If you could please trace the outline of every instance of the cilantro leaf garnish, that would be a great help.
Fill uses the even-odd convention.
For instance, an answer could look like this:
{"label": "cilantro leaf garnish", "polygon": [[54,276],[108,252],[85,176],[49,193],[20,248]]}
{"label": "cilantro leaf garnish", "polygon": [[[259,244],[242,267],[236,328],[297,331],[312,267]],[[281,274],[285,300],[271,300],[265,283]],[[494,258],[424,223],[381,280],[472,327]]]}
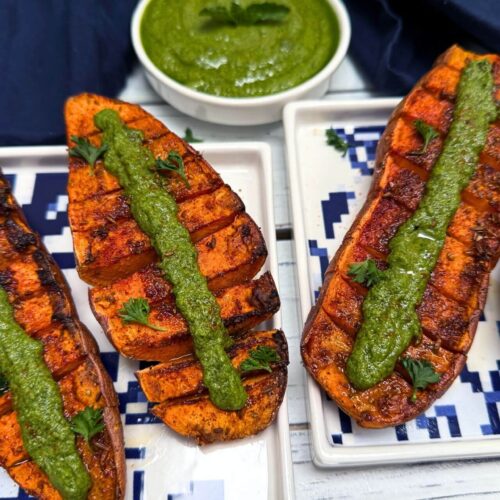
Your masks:
{"label": "cilantro leaf garnish", "polygon": [[190,185],[186,175],[184,162],[182,156],[177,152],[173,150],[169,152],[166,160],[160,159],[161,158],[156,159],[156,169],[160,171],[165,170],[172,171],[176,173],[181,177],[188,188],[190,188]]}
{"label": "cilantro leaf garnish", "polygon": [[267,346],[260,346],[255,349],[252,349],[249,354],[249,357],[240,364],[240,371],[243,373],[256,370],[264,370],[272,373],[270,363],[281,361],[280,358],[275,349]]}
{"label": "cilantro leaf garnish", "polygon": [[4,375],[0,373],[0,396],[7,392],[9,389],[8,381]]}
{"label": "cilantro leaf garnish", "polygon": [[193,132],[191,128],[186,128],[185,131],[185,135],[183,138],[183,140],[189,143],[200,143],[204,140],[194,137]]}
{"label": "cilantro leaf garnish", "polygon": [[165,331],[164,328],[149,323],[148,319],[150,311],[150,307],[148,301],[143,298],[132,298],[123,304],[121,309],[117,312],[124,323],[138,323],[158,331]]}
{"label": "cilantro leaf garnish", "polygon": [[198,15],[203,16],[210,17],[213,22],[220,24],[230,24],[235,26],[242,25],[254,25],[260,23],[277,23],[283,21],[286,16],[290,12],[290,8],[284,5],[268,2],[252,4],[245,8],[241,6],[238,2],[232,0],[230,7],[220,6],[212,6],[202,9]]}
{"label": "cilantro leaf garnish", "polygon": [[85,440],[89,443],[93,436],[94,436],[104,429],[104,423],[102,418],[103,414],[103,409],[95,409],[88,406],[83,410],[81,411],[72,418],[70,422],[71,428],[74,433],[82,435]]}
{"label": "cilantro leaf garnish", "polygon": [[78,157],[86,160],[89,165],[93,168],[96,162],[108,148],[107,144],[102,144],[99,148],[92,145],[87,139],[75,136],[71,136],[71,140],[77,144],[68,151],[71,157]]}
{"label": "cilantro leaf garnish", "polygon": [[365,261],[357,263],[353,263],[349,265],[348,275],[352,277],[353,281],[359,283],[364,284],[368,287],[370,287],[377,283],[383,278],[384,272],[379,269],[376,265],[375,261],[371,259],[366,259]]}
{"label": "cilantro leaf garnish", "polygon": [[426,152],[429,145],[431,141],[439,137],[439,133],[430,125],[423,121],[419,119],[412,122],[415,128],[422,138],[424,143],[418,154],[423,154]]}
{"label": "cilantro leaf garnish", "polygon": [[325,133],[327,141],[326,141],[328,145],[332,146],[339,152],[341,153],[344,158],[349,148],[349,144],[338,135],[332,127],[326,130]]}
{"label": "cilantro leaf garnish", "polygon": [[410,376],[414,390],[411,399],[414,402],[417,398],[417,389],[425,389],[430,384],[438,382],[441,378],[441,374],[437,373],[430,362],[426,360],[418,360],[408,357],[401,360],[403,366]]}

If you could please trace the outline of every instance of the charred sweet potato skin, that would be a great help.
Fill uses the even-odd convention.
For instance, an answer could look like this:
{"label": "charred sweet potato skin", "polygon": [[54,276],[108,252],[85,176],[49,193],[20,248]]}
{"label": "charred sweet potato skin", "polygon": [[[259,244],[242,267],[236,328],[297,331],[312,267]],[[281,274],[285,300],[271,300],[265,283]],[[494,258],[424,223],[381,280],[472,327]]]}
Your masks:
{"label": "charred sweet potato skin", "polygon": [[[193,347],[188,325],[177,310],[171,286],[165,279],[156,264],[157,258],[150,241],[132,217],[127,199],[120,187],[99,160],[93,170],[83,160],[70,158],[68,210],[79,276],[95,287],[90,290],[90,303],[95,315],[108,337],[120,353],[128,357],[161,363],[138,375],[147,397],[158,404],[153,412],[174,430],[203,444],[224,440],[243,438],[261,431],[274,421],[285,392],[288,358],[283,332],[245,332],[271,317],[280,307],[278,292],[270,273],[255,278],[267,258],[267,249],[260,229],[246,212],[243,203],[200,154],[152,117],[138,108],[97,96],[83,94],[70,99],[66,106],[68,146],[72,147],[71,135],[85,137],[95,144],[100,144],[100,134],[91,123],[96,112],[106,108],[116,109],[128,126],[142,131],[145,144],[156,158],[166,158],[172,150],[183,157],[189,188],[176,173],[165,173],[165,187],[177,202],[179,220],[187,230],[197,251],[199,268],[218,303],[225,326],[236,343],[231,352],[235,363],[248,356],[252,346],[265,345],[277,346],[282,358],[269,373],[253,373],[244,379],[251,393],[246,406],[239,412],[221,411],[212,404],[203,385],[201,367],[192,357]],[[135,323],[124,323],[119,312],[125,302],[138,297],[146,298],[150,307],[149,322],[165,329],[160,332]]]}
{"label": "charred sweet potato skin", "polygon": [[[366,201],[327,270],[320,295],[305,324],[301,345],[301,353],[307,370],[342,409],[364,427],[375,428],[397,425],[416,417],[445,392],[464,366],[486,298],[489,274],[496,264],[500,251],[499,238],[500,234],[498,164],[495,157],[500,151],[500,145],[496,139],[499,123],[493,123],[475,175],[462,194],[462,202],[448,229],[445,243],[417,311],[423,330],[422,343],[408,346],[405,355],[429,361],[441,376],[440,381],[419,392],[415,403],[409,399],[413,389],[404,368],[398,366],[391,376],[366,391],[359,391],[352,387],[345,374],[345,366],[362,320],[362,303],[366,290],[348,276],[349,264],[371,258],[383,269],[388,251],[388,242],[402,223],[410,217],[421,199],[429,173],[438,157],[451,122],[455,97],[461,71],[469,60],[485,57],[493,63],[496,88],[500,86],[499,72],[500,60],[499,56],[478,56],[454,46],[443,55],[395,110],[378,145],[374,179]],[[424,154],[414,155],[422,147],[422,140],[412,126],[414,119],[421,119],[441,132]]]}
{"label": "charred sweet potato skin", "polygon": [[[35,233],[31,231],[19,207],[13,198],[5,178],[0,173],[0,276],[0,283],[6,291],[16,319],[28,334],[42,341],[44,360],[60,388],[65,416],[69,419],[87,406],[103,409],[105,428],[95,439],[93,449],[80,437],[76,438],[78,450],[92,479],[92,487],[88,494],[88,499],[123,499],[125,488],[125,466],[123,437],[116,395],[111,382],[100,360],[97,346],[92,336],[80,322],[70,298],[68,287],[63,276]],[[6,392],[0,399],[0,464],[27,493],[40,498],[53,500],[61,498],[58,492],[52,487],[45,474],[32,462],[24,449],[16,414],[13,410],[10,393]]]}

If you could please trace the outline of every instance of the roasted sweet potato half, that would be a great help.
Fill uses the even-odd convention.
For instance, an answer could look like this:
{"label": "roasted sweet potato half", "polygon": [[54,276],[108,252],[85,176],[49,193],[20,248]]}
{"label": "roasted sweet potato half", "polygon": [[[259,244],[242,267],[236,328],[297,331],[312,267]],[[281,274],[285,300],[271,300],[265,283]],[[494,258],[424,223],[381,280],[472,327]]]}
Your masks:
{"label": "roasted sweet potato half", "polygon": [[[500,61],[499,56],[478,56],[455,46],[448,50],[395,110],[378,145],[374,178],[367,200],[328,268],[318,301],[309,314],[302,337],[301,351],[306,368],[333,400],[362,426],[376,428],[400,424],[417,416],[441,396],[459,374],[465,363],[486,298],[489,273],[496,264],[500,251],[500,216],[498,202],[500,194],[498,155],[500,150],[498,121],[491,125],[476,173],[462,194],[462,201],[448,229],[445,243],[417,311],[423,333],[421,344],[409,346],[404,356],[429,361],[441,379],[419,391],[415,402],[410,397],[413,391],[407,372],[398,365],[392,375],[365,391],[356,390],[349,382],[345,373],[346,364],[362,321],[362,306],[367,290],[348,275],[349,265],[370,258],[383,270],[389,250],[389,242],[399,228],[415,211],[423,195],[429,174],[441,152],[451,122],[460,73],[468,61],[484,57],[493,62],[495,83],[498,89]],[[416,131],[413,123],[417,118],[433,126],[440,133],[424,154],[414,154],[422,148],[422,138]]]}
{"label": "roasted sweet potato half", "polygon": [[[219,411],[210,401],[201,382],[201,368],[192,356],[193,346],[188,325],[176,307],[171,285],[166,281],[156,264],[157,257],[150,241],[131,215],[127,198],[117,182],[106,170],[101,160],[93,169],[82,160],[71,157],[68,186],[69,198],[68,210],[78,271],[81,278],[95,286],[90,292],[90,303],[96,317],[116,349],[125,356],[142,360],[163,362],[138,375],[147,397],[158,404],[153,411],[173,429],[202,443],[239,438],[259,432],[273,421],[281,403],[285,389],[287,368],[286,344],[282,332],[247,332],[269,318],[279,309],[279,295],[269,272],[255,278],[267,258],[267,249],[260,229],[246,212],[243,203],[199,153],[152,117],[137,107],[98,96],[85,94],[69,99],[65,107],[69,147],[73,145],[71,135],[84,137],[95,144],[100,144],[101,138],[93,123],[94,113],[106,108],[116,109],[127,126],[143,131],[144,145],[152,151],[155,157],[164,159],[172,150],[182,156],[189,187],[174,173],[168,171],[165,187],[178,203],[178,219],[188,231],[197,251],[199,268],[219,304],[223,321],[228,331],[237,341],[230,355],[237,360],[237,348],[266,340],[279,347],[283,360],[269,373],[260,373],[245,380],[250,392],[249,403],[238,413]],[[124,323],[119,311],[130,298],[145,298],[150,306],[149,322],[165,330],[158,331],[136,323]],[[167,391],[174,388],[184,391],[175,396]],[[178,408],[181,400],[189,411]],[[180,368],[190,362],[190,368]]]}
{"label": "roasted sweet potato half", "polygon": [[240,439],[257,433],[269,426],[275,419],[286,389],[288,357],[286,339],[280,330],[258,332],[249,332],[238,339],[228,353],[235,368],[240,367],[241,363],[249,357],[249,353],[260,346],[267,346],[275,349],[280,360],[273,364],[271,373],[264,370],[243,373],[245,387],[248,394],[248,402],[242,410],[235,412],[221,411],[210,401],[203,385],[201,365],[190,355],[167,363],[159,364],[141,371],[137,375],[141,387],[150,401],[161,403],[153,407],[153,413],[179,434],[195,439],[199,444],[206,444],[218,441]]}
{"label": "roasted sweet potato half", "polygon": [[[40,340],[44,347],[44,360],[60,388],[66,418],[70,418],[89,406],[103,410],[104,430],[94,437],[90,446],[80,435],[76,439],[79,452],[92,480],[92,486],[87,498],[96,500],[124,498],[125,489],[125,464],[123,436],[116,395],[108,375],[101,363],[96,343],[85,327],[79,321],[63,276],[35,233],[30,230],[19,207],[11,196],[9,187],[4,177],[0,175],[0,283],[7,293],[17,321],[29,335]],[[0,464],[27,493],[41,499],[55,500],[61,498],[44,473],[30,458],[24,449],[18,421],[12,406],[10,392],[0,396]]]}

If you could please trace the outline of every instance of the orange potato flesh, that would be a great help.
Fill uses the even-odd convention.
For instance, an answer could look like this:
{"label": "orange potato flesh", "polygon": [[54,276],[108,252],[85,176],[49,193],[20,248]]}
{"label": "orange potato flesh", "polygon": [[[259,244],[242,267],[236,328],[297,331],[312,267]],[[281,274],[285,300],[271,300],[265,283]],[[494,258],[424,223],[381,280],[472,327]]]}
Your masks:
{"label": "orange potato flesh", "polygon": [[[186,356],[169,362],[158,364],[140,371],[136,374],[143,391],[150,402],[160,402],[181,397],[190,396],[204,391],[203,380],[203,374],[199,362],[192,356]],[[232,347],[228,350],[228,354],[234,367],[238,368],[245,359],[247,359],[250,351],[260,346],[267,346],[275,349],[281,362],[288,362],[285,339],[282,332],[275,330],[270,331],[250,332],[239,338]]]}
{"label": "orange potato flesh", "polygon": [[53,488],[47,477],[33,461],[26,461],[7,469],[7,471],[14,481],[20,485],[27,494],[34,496],[40,500],[62,500],[62,498],[58,491]]}
{"label": "orange potato flesh", "polygon": [[458,83],[460,79],[460,72],[456,69],[445,65],[441,65],[434,68],[428,73],[425,76],[422,83],[425,88],[437,94],[437,96],[445,99],[452,100],[456,97]]}
{"label": "orange potato flesh", "polygon": [[[114,285],[104,290],[93,289],[91,293],[91,305],[97,318],[110,340],[123,355],[135,358],[153,361],[164,361],[192,352],[192,340],[185,321],[176,309],[174,299],[170,294],[151,304],[150,322],[165,329],[165,331],[156,331],[140,324],[124,324],[118,313],[125,300],[131,297],[145,297],[138,294],[144,284],[136,281],[129,296],[121,285],[116,292]],[[233,335],[251,328],[272,316],[279,308],[279,298],[271,275],[267,273],[258,279],[217,292],[216,298],[221,310],[221,316],[228,331]]]}
{"label": "orange potato flesh", "polygon": [[[89,405],[105,408],[105,429],[94,438],[93,444],[103,443],[96,453],[86,454],[81,450],[82,459],[91,475],[93,486],[88,499],[113,499],[122,498],[124,493],[124,461],[122,433],[118,412],[118,404],[110,381],[97,355],[98,351],[94,340],[79,321],[75,313],[64,278],[36,236],[27,225],[18,206],[10,195],[4,178],[0,176],[0,187],[3,198],[0,203],[4,209],[0,229],[0,283],[5,289],[16,320],[27,333],[42,341],[44,361],[62,390],[64,409],[67,418]],[[24,449],[12,394],[8,392],[0,396],[0,464],[25,491],[39,498],[60,499],[60,495],[54,490],[45,474],[30,460]],[[77,399],[81,403],[78,408],[69,404]],[[85,366],[92,367],[86,372],[82,371]],[[104,490],[96,485],[107,485]],[[67,386],[71,378],[72,384]],[[89,384],[91,378],[94,384]]]}
{"label": "orange potato flesh", "polygon": [[[179,204],[179,219],[190,233],[193,241],[197,241],[203,237],[229,224],[238,212],[244,211],[244,206],[238,196],[227,186],[223,186],[211,193],[201,195],[193,199],[189,199]],[[122,191],[115,191],[107,195],[69,204],[69,217],[73,232],[94,231],[101,227],[106,227],[114,224],[118,221],[126,220],[132,217],[127,199]]]}
{"label": "orange potato flesh", "polygon": [[453,108],[452,104],[445,100],[436,98],[428,92],[421,88],[416,88],[409,94],[400,110],[411,120],[422,120],[442,133],[446,133],[451,123]]}
{"label": "orange potato flesh", "polygon": [[471,181],[462,194],[463,199],[483,210],[490,210],[500,214],[500,172],[489,165],[484,163],[479,165]]}
{"label": "orange potato flesh", "polygon": [[415,119],[399,117],[390,126],[394,138],[389,147],[392,152],[407,160],[411,166],[415,165],[427,172],[431,170],[439,155],[443,145],[442,137],[439,137],[430,142],[425,152],[422,153],[423,144],[423,139],[414,126]]}
{"label": "orange potato flesh", "polygon": [[[431,169],[443,145],[443,136],[431,142],[427,155],[411,155],[412,151],[421,147],[421,140],[412,129],[414,119],[421,119],[445,134],[449,128],[457,82],[457,74],[471,55],[454,46],[440,59],[435,67],[415,88],[398,108],[391,119],[377,149],[376,174],[366,203],[327,270],[320,296],[305,325],[302,342],[302,356],[309,372],[338,404],[361,425],[368,427],[383,427],[402,423],[422,412],[440,396],[460,373],[473,340],[480,314],[485,302],[489,271],[495,266],[500,252],[499,185],[494,159],[496,124],[491,126],[486,147],[476,174],[462,196],[463,200],[448,229],[448,236],[417,312],[424,332],[422,344],[411,344],[406,355],[430,361],[442,376],[440,382],[418,392],[417,402],[408,401],[407,372],[401,366],[388,378],[367,391],[357,391],[348,383],[343,370],[362,320],[362,305],[365,289],[352,281],[348,275],[349,264],[373,257],[381,269],[388,250],[388,242],[397,228],[416,208],[423,194],[427,175],[426,171]],[[500,59],[496,56],[489,56],[497,69]],[[366,256],[359,248],[365,248]]]}
{"label": "orange potato flesh", "polygon": [[[117,183],[105,173],[101,162],[97,163],[92,180],[88,180],[91,169],[83,161],[70,161],[69,200],[69,214],[73,235],[78,272],[83,279],[96,286],[90,293],[91,304],[96,316],[113,343],[122,354],[145,360],[166,361],[192,352],[192,341],[185,321],[176,309],[171,288],[155,265],[156,257],[149,240],[131,218],[127,201]],[[173,150],[182,156],[189,184],[189,188],[175,172],[165,172],[165,187],[179,204],[178,218],[189,232],[198,252],[198,264],[221,308],[221,316],[230,334],[240,334],[271,316],[279,307],[279,297],[271,277],[268,273],[251,282],[264,263],[267,252],[261,232],[253,220],[245,213],[243,204],[201,155],[165,127],[157,126],[153,118],[148,121],[148,115],[128,120],[128,114],[119,112],[130,127],[144,131],[144,143],[152,152],[154,157],[165,159]],[[226,417],[218,417],[221,425],[235,427],[216,431],[209,440],[233,439],[258,432],[272,422],[282,400],[287,367],[281,366],[279,370],[280,387],[274,387],[276,376],[261,377],[263,390],[268,390],[266,414],[256,421],[247,418],[245,428],[234,426],[230,411]],[[150,305],[149,321],[167,331],[156,331],[136,323],[124,324],[118,313],[124,303],[135,297],[145,297]],[[93,115],[83,114],[88,96],[82,95],[71,99],[80,103],[68,117],[69,129],[80,131],[74,135],[84,136],[90,133],[92,142],[100,145],[101,137],[95,128],[82,120],[90,121]],[[89,114],[108,106],[109,99],[91,97],[95,101],[89,105]],[[187,414],[187,428],[195,424],[196,413]],[[207,411],[221,413],[208,401]],[[203,433],[211,432],[208,426]]]}
{"label": "orange potato flesh", "polygon": [[199,396],[178,401],[168,401],[155,406],[152,411],[159,418],[168,426],[181,435],[194,439],[201,445],[222,441],[241,439],[256,434],[266,428],[274,421],[284,396],[287,378],[286,368],[282,367],[271,373],[243,381],[248,397],[248,401],[244,408],[238,411],[226,411],[216,408],[206,395]]}
{"label": "orange potato flesh", "polygon": [[406,168],[406,166],[400,166],[398,162],[392,156],[388,156],[386,164],[387,174],[387,179],[381,179],[382,197],[390,198],[403,207],[413,211],[416,209],[425,189],[425,182],[419,174],[414,169]]}
{"label": "orange potato flesh", "polygon": [[498,170],[500,170],[500,122],[498,122],[490,127],[487,138],[487,142],[483,154],[487,156],[487,160],[485,160]]}

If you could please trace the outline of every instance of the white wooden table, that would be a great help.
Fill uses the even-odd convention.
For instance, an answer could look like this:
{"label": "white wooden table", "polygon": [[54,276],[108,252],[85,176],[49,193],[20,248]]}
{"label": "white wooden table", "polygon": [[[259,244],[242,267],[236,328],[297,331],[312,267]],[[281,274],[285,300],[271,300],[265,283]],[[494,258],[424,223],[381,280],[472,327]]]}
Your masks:
{"label": "white wooden table", "polygon": [[[500,498],[500,459],[459,461],[431,464],[390,466],[330,471],[317,469],[311,461],[309,446],[309,436],[304,387],[305,375],[299,355],[299,344],[302,327],[299,315],[298,299],[292,237],[284,147],[283,127],[281,123],[263,126],[245,127],[228,127],[210,124],[185,116],[168,105],[148,86],[141,69],[136,68],[119,97],[124,100],[137,103],[162,120],[175,132],[182,136],[186,127],[192,128],[196,136],[207,141],[264,141],[271,145],[273,156],[275,206],[278,246],[280,293],[282,304],[283,328],[287,335],[290,353],[290,365],[288,395],[292,452],[297,499],[355,498],[414,499],[466,497],[468,499],[481,497]],[[374,94],[348,57],[333,76],[327,99],[367,98]]]}

